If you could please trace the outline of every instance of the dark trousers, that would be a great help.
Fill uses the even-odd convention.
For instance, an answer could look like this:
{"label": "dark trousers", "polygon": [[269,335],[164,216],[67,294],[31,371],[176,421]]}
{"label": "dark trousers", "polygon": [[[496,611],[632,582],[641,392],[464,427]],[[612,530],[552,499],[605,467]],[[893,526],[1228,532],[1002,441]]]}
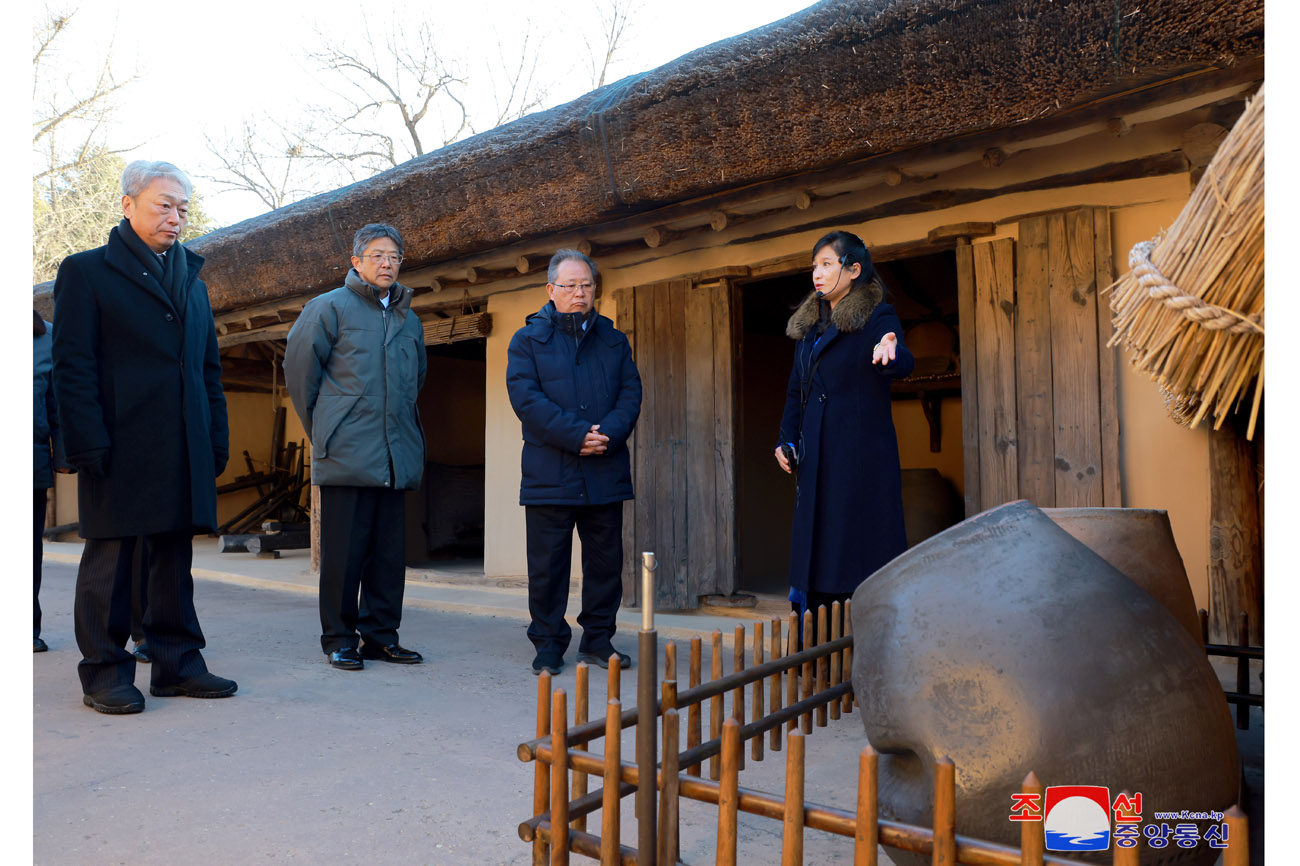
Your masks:
{"label": "dark trousers", "polygon": [[77,669],[86,695],[121,684],[134,683],[136,658],[124,648],[130,635],[133,558],[137,545],[143,544],[143,564],[149,601],[142,628],[154,658],[150,676],[154,686],[168,686],[208,671],[201,652],[205,644],[193,602],[192,553],[192,532],[171,532],[139,537],[86,540],[77,578],[74,602],[75,636],[83,657]]}
{"label": "dark trousers", "polygon": [[563,655],[571,641],[571,629],[565,619],[569,590],[573,531],[576,526],[581,545],[582,583],[581,611],[577,620],[582,630],[579,652],[603,651],[609,648],[616,628],[615,618],[622,599],[622,520],[623,506],[622,502],[596,506],[526,506],[526,531],[530,624],[526,633],[538,652],[553,652]]}
{"label": "dark trousers", "polygon": [[321,486],[320,491],[321,524],[320,613],[322,627],[321,642],[324,653],[358,646],[358,634],[369,644],[385,646],[397,643],[403,603],[405,572],[405,504],[403,491],[373,487]]}
{"label": "dark trousers", "polygon": [[43,488],[34,489],[34,594],[33,598],[34,638],[40,637],[41,627],[41,610],[39,602],[39,594],[42,576],[43,554],[42,536],[45,522],[47,502],[47,490]]}
{"label": "dark trousers", "polygon": [[142,541],[137,547],[133,561],[132,572],[131,612],[130,635],[136,645],[147,645],[143,630],[143,621],[144,613],[148,603],[148,595],[144,555],[145,545]]}

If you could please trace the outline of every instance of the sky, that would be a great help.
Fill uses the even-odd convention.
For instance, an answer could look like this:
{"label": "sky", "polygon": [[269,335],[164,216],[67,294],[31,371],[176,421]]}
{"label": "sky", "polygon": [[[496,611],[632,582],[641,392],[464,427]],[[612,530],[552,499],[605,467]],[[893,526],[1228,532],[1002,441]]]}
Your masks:
{"label": "sky", "polygon": [[[338,86],[337,74],[323,70],[308,56],[328,40],[355,39],[368,28],[374,33],[403,14],[401,5],[386,3],[276,3],[231,0],[217,4],[184,3],[168,6],[162,19],[157,5],[107,2],[49,6],[63,12],[76,8],[70,27],[59,38],[54,63],[79,83],[95,73],[110,48],[115,72],[139,78],[120,92],[109,140],[116,147],[138,146],[126,158],[167,159],[191,174],[204,198],[204,209],[223,226],[266,211],[252,194],[220,191],[201,177],[216,172],[216,161],[204,145],[205,134],[218,141],[238,130],[244,118],[293,118],[308,103],[328,98],[327,88]],[[524,34],[543,49],[537,78],[558,81],[548,94],[547,106],[564,103],[592,89],[584,33],[594,37],[598,22],[597,0],[484,0],[478,3],[433,3],[435,36],[443,53],[458,57],[473,79],[484,81],[484,67],[516,56]],[[636,4],[608,81],[656,67],[698,47],[784,18],[812,4],[807,0],[653,0],[632,0]]]}

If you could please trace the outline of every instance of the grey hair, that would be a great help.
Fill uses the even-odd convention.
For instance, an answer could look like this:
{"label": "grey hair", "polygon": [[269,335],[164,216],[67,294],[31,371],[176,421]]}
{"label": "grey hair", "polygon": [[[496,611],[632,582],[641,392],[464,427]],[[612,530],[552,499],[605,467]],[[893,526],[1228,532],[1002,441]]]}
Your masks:
{"label": "grey hair", "polygon": [[374,241],[380,238],[389,238],[397,245],[399,255],[404,255],[404,242],[400,233],[397,229],[389,225],[380,223],[372,223],[359,228],[354,236],[353,247],[353,255],[359,258],[363,255],[367,247]]}
{"label": "grey hair", "polygon": [[558,275],[558,268],[564,261],[575,260],[586,264],[590,271],[593,283],[598,282],[598,267],[592,259],[578,250],[565,248],[558,250],[551,258],[548,265],[547,278],[549,283],[554,283]]}
{"label": "grey hair", "polygon": [[187,199],[192,197],[193,185],[184,172],[170,162],[137,160],[128,164],[123,172],[121,180],[122,194],[134,198],[140,194],[157,178],[169,178],[180,184],[184,190]]}

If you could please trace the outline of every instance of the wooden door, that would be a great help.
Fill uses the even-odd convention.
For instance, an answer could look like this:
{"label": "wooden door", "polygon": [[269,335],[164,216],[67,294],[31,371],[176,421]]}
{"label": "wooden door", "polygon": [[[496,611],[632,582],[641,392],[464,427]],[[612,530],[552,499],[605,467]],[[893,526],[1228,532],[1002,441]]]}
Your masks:
{"label": "wooden door", "polygon": [[1115,349],[1105,348],[1111,333],[1110,311],[1097,292],[1111,283],[1112,272],[1108,210],[1098,206],[1021,220],[1018,241],[1005,238],[957,247],[961,340],[966,516],[1021,497],[1041,506],[1121,506]]}
{"label": "wooden door", "polygon": [[636,499],[624,506],[624,599],[630,604],[639,600],[641,552],[655,552],[657,560],[655,607],[672,610],[696,608],[699,595],[733,592],[735,579],[734,389],[732,335],[732,287],[728,281],[700,282],[676,280],[616,291],[618,327],[628,335],[643,384],[642,412],[630,443]]}

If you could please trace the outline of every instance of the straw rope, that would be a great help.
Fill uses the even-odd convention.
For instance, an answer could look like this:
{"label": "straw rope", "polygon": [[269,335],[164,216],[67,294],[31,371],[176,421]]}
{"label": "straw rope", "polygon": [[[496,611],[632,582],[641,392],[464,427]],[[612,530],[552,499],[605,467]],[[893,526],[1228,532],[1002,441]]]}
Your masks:
{"label": "straw rope", "polygon": [[1129,256],[1130,270],[1109,288],[1115,333],[1108,345],[1123,344],[1131,353],[1131,362],[1159,384],[1173,420],[1194,427],[1209,413],[1217,430],[1230,411],[1237,411],[1253,380],[1255,384],[1247,436],[1252,438],[1263,390],[1264,302],[1264,90],[1262,86],[1221,146],[1177,219],[1164,235],[1135,245]]}

